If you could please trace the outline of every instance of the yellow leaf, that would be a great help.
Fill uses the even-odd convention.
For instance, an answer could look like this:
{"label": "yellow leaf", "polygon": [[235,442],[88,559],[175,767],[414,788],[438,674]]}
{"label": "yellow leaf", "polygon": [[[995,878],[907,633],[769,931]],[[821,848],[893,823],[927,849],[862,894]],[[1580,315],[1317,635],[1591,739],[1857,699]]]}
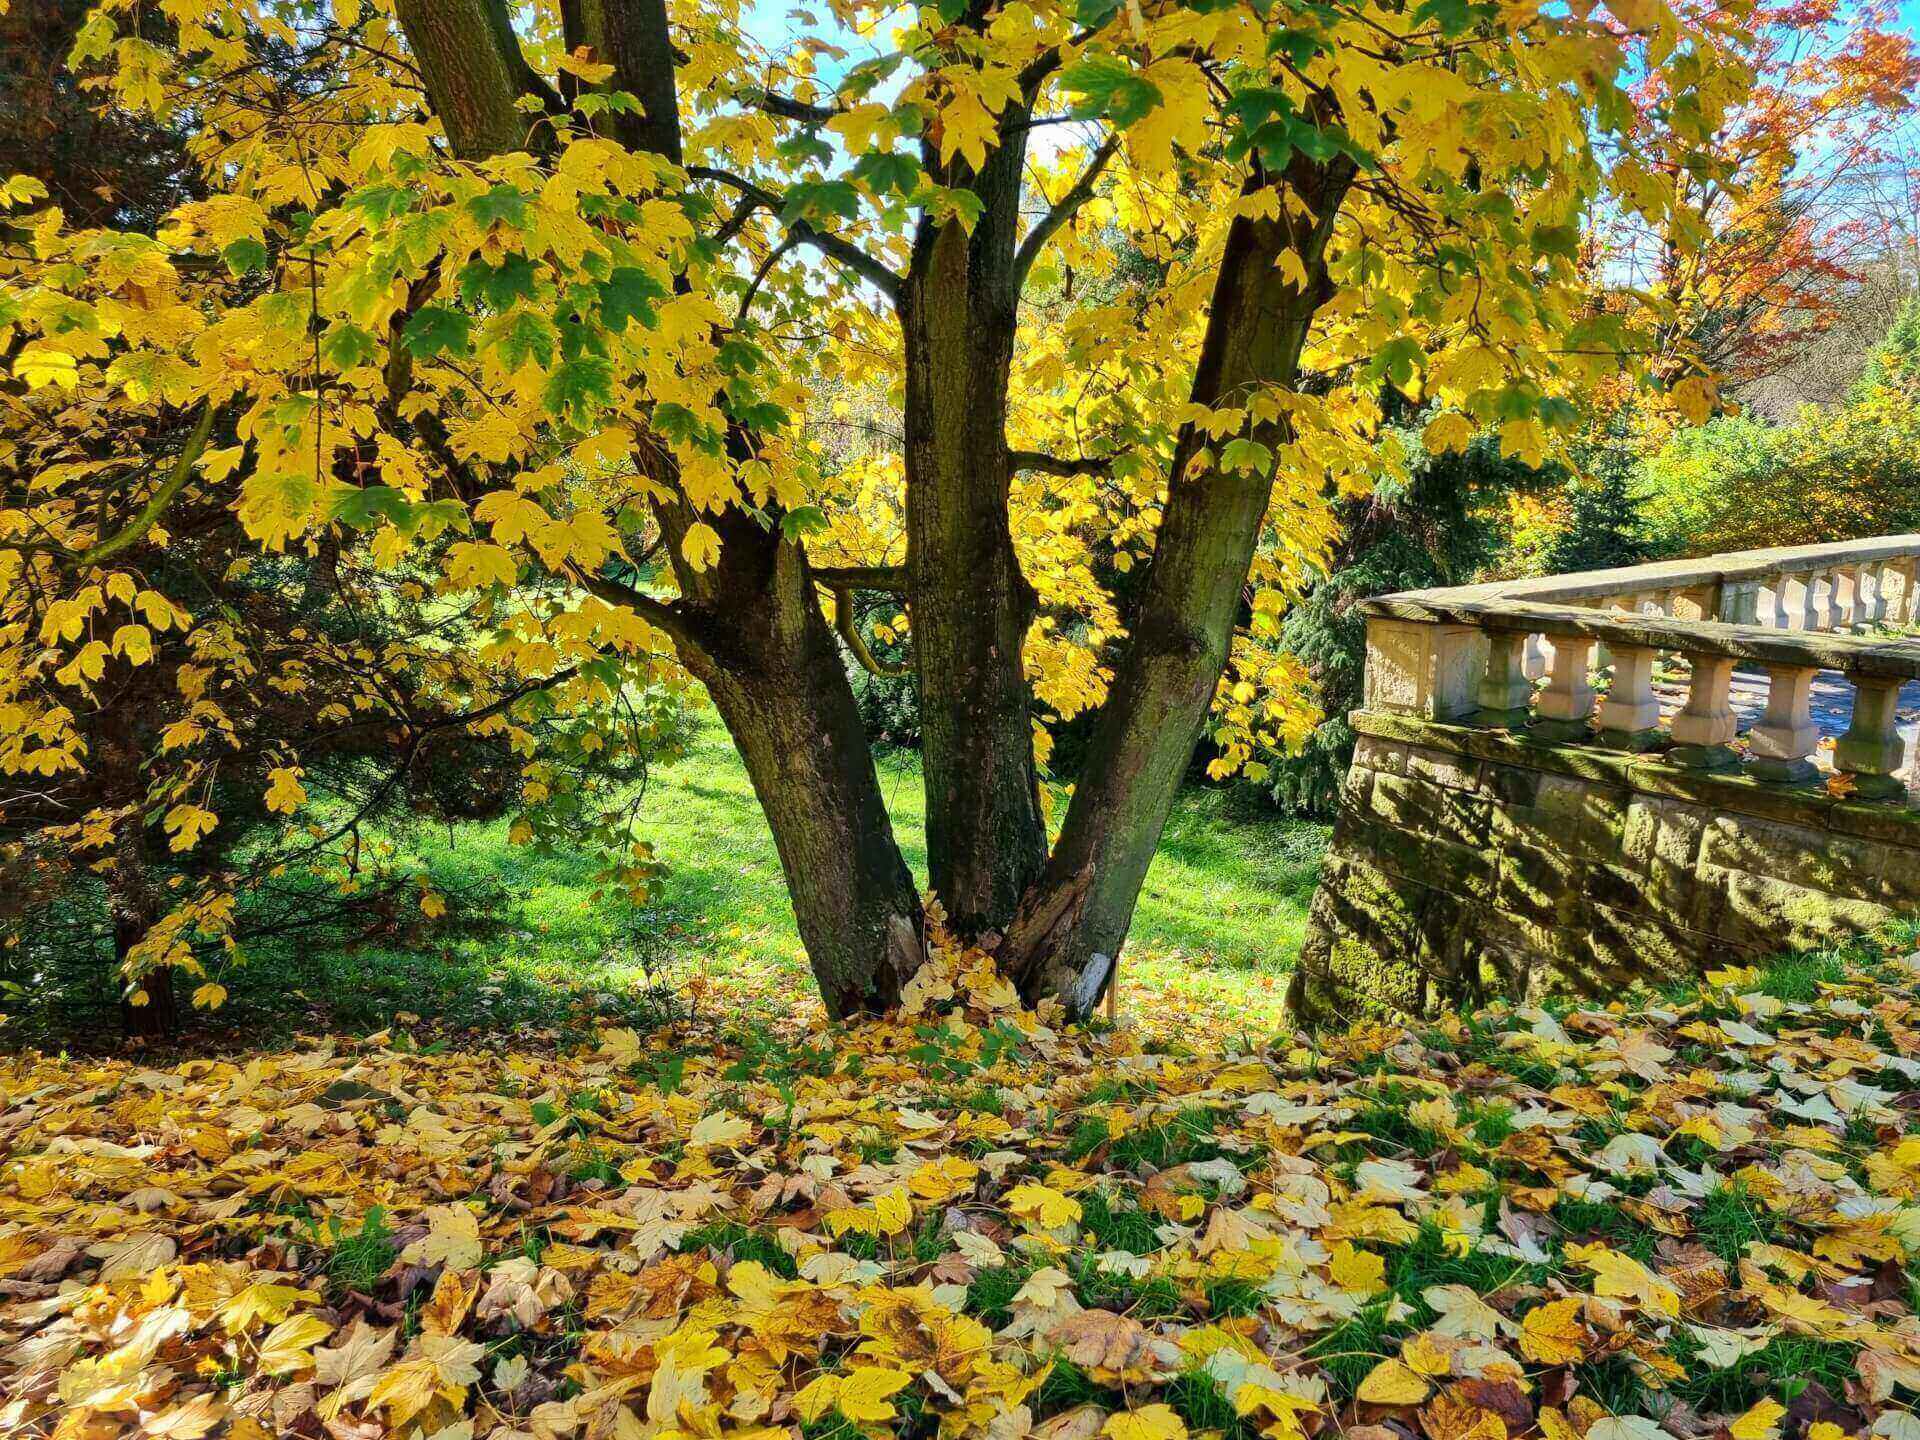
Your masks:
{"label": "yellow leaf", "polygon": [[721,546],[717,532],[705,522],[697,522],[687,530],[682,541],[682,554],[688,565],[696,572],[703,572],[710,568],[719,556]]}
{"label": "yellow leaf", "polygon": [[1588,1267],[1595,1275],[1595,1293],[1610,1298],[1630,1300],[1655,1313],[1675,1317],[1679,1316],[1680,1302],[1677,1289],[1630,1257],[1598,1243],[1589,1245],[1570,1245],[1565,1249],[1568,1260]]}
{"label": "yellow leaf", "polygon": [[1520,1344],[1523,1357],[1538,1363],[1552,1365],[1570,1364],[1585,1354],[1587,1331],[1579,1316],[1583,1301],[1576,1296],[1534,1307],[1522,1318]]}
{"label": "yellow leaf", "polygon": [[1386,1405],[1415,1405],[1425,1400],[1431,1389],[1429,1382],[1397,1359],[1387,1359],[1376,1365],[1361,1383],[1356,1393],[1358,1399],[1366,1403]]}
{"label": "yellow leaf", "polygon": [[837,1399],[837,1407],[844,1418],[855,1423],[876,1423],[892,1418],[897,1410],[886,1398],[903,1389],[911,1380],[911,1376],[901,1370],[873,1367],[852,1371],[842,1378]]}
{"label": "yellow leaf", "polygon": [[1384,1260],[1379,1256],[1354,1246],[1350,1241],[1343,1240],[1335,1244],[1329,1266],[1329,1275],[1335,1285],[1343,1289],[1369,1294],[1378,1293],[1386,1288]]}
{"label": "yellow leaf", "polygon": [[268,788],[265,797],[266,808],[273,813],[291,814],[308,798],[300,782],[301,770],[297,767],[277,767],[270,772]]}
{"label": "yellow leaf", "polygon": [[173,807],[167,814],[162,825],[171,836],[169,848],[175,853],[181,853],[192,849],[202,837],[216,827],[219,819],[212,812],[191,804],[182,803]]}
{"label": "yellow leaf", "polygon": [[211,1010],[218,1009],[227,997],[227,991],[224,986],[214,982],[210,982],[195,988],[192,997],[192,1003],[195,1007]]}
{"label": "yellow leaf", "polygon": [[1732,1440],[1774,1440],[1780,1433],[1780,1422],[1786,1413],[1786,1407],[1771,1399],[1762,1398],[1727,1427]]}
{"label": "yellow leaf", "polygon": [[1129,1412],[1110,1415],[1099,1433],[1115,1440],[1184,1440],[1189,1433],[1185,1421],[1166,1404],[1151,1404]]}
{"label": "yellow leaf", "polygon": [[428,1234],[405,1248],[400,1258],[410,1264],[432,1265],[440,1262],[453,1269],[468,1269],[479,1265],[482,1255],[478,1221],[471,1210],[462,1205],[448,1204],[429,1208],[420,1218],[428,1224]]}
{"label": "yellow leaf", "polygon": [[258,1365],[260,1372],[271,1376],[301,1369],[312,1363],[310,1352],[313,1346],[330,1335],[333,1329],[331,1324],[311,1314],[291,1316],[274,1327],[261,1342],[258,1353]]}
{"label": "yellow leaf", "polygon": [[1044,1228],[1049,1229],[1078,1221],[1083,1213],[1079,1202],[1044,1185],[1028,1182],[1014,1187],[1007,1195],[1008,1210],[1023,1220],[1036,1221]]}
{"label": "yellow leaf", "polygon": [[78,383],[77,361],[73,355],[37,345],[32,345],[25,348],[16,359],[13,368],[15,376],[25,382],[29,390],[36,390],[51,385],[70,390],[76,388]]}
{"label": "yellow leaf", "polygon": [[1425,448],[1432,454],[1451,453],[1465,453],[1473,437],[1473,425],[1467,417],[1458,413],[1446,413],[1437,416],[1425,426],[1422,437]]}

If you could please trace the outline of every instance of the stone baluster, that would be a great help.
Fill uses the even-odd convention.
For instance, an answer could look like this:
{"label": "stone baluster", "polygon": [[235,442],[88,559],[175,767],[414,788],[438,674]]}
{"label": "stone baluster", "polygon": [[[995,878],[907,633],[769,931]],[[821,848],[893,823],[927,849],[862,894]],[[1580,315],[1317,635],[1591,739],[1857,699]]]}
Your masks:
{"label": "stone baluster", "polygon": [[1913,625],[1920,616],[1920,611],[1916,611],[1916,561],[1912,558],[1904,558],[1889,563],[1883,572],[1883,581],[1890,580],[1892,596],[1889,603],[1889,621],[1897,625]]}
{"label": "stone baluster", "polygon": [[1636,751],[1648,750],[1660,739],[1658,702],[1652,687],[1653,671],[1658,652],[1653,647],[1617,644],[1612,645],[1612,684],[1598,714],[1599,742],[1611,748]]}
{"label": "stone baluster", "polygon": [[1710,588],[1701,592],[1702,598],[1692,618],[1721,621],[1735,624],[1758,625],[1761,584],[1758,580],[1727,581],[1716,593]]}
{"label": "stone baluster", "polygon": [[1838,601],[1839,579],[1837,569],[1829,569],[1819,572],[1815,577],[1817,582],[1811,628],[1817,632],[1830,632],[1839,627]]}
{"label": "stone baluster", "polygon": [[1861,624],[1867,627],[1873,627],[1884,623],[1886,616],[1886,594],[1885,565],[1878,563],[1871,563],[1860,567]]}
{"label": "stone baluster", "polygon": [[1536,634],[1528,637],[1523,655],[1523,670],[1529,681],[1544,679],[1550,666],[1551,646],[1543,636]]}
{"label": "stone baluster", "polygon": [[1817,633],[1829,627],[1822,591],[1822,572],[1816,570],[1805,575],[1802,596],[1803,613],[1802,622],[1798,628],[1810,633]]}
{"label": "stone baluster", "polygon": [[1542,739],[1565,741],[1583,740],[1589,737],[1589,722],[1594,710],[1595,696],[1589,680],[1589,664],[1595,642],[1587,637],[1558,635],[1553,638],[1553,655],[1547,686],[1536,697],[1535,710],[1538,717],[1529,732]]}
{"label": "stone baluster", "polygon": [[1780,630],[1789,630],[1795,628],[1795,617],[1801,613],[1804,602],[1800,597],[1797,576],[1782,572],[1772,577],[1768,583],[1770,606],[1770,627]]}
{"label": "stone baluster", "polygon": [[1834,626],[1840,630],[1849,631],[1859,628],[1864,620],[1864,607],[1862,601],[1862,578],[1865,567],[1858,565],[1844,565],[1836,568],[1833,573],[1833,594]]}
{"label": "stone baluster", "polygon": [[1899,732],[1896,715],[1898,697],[1903,681],[1893,677],[1853,675],[1854,699],[1849,730],[1836,742],[1834,758],[1836,771],[1852,777],[1854,793],[1864,799],[1905,799],[1906,783],[1900,776],[1906,761],[1906,743]]}
{"label": "stone baluster", "polygon": [[1737,733],[1737,717],[1730,704],[1731,678],[1735,661],[1730,657],[1712,654],[1688,653],[1686,657],[1692,674],[1687,701],[1671,722],[1670,733],[1675,744],[1668,757],[1674,763],[1694,769],[1718,769],[1734,763],[1736,756],[1730,745]]}
{"label": "stone baluster", "polygon": [[1532,636],[1520,631],[1490,629],[1487,635],[1489,645],[1485,671],[1478,686],[1476,723],[1486,726],[1519,729],[1528,723],[1533,686],[1527,672],[1527,654]]}
{"label": "stone baluster", "polygon": [[1810,702],[1811,685],[1819,669],[1813,666],[1766,665],[1769,682],[1767,704],[1761,720],[1751,731],[1748,770],[1755,778],[1771,783],[1791,783],[1811,778],[1815,772],[1811,759],[1818,742],[1818,731],[1811,717]]}

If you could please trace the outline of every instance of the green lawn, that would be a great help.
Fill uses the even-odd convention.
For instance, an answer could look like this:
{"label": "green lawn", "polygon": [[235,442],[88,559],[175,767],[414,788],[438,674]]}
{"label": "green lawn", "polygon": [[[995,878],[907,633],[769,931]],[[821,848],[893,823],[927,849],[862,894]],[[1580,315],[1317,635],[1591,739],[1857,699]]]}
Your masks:
{"label": "green lawn", "polygon": [[[654,768],[645,792],[641,825],[667,869],[652,903],[636,908],[619,895],[596,895],[588,863],[569,853],[541,855],[507,845],[505,821],[423,829],[407,843],[453,902],[443,921],[409,918],[410,933],[344,950],[285,949],[261,952],[252,969],[233,978],[227,1023],[283,1023],[289,985],[313,1006],[299,1023],[357,1029],[378,1027],[402,1012],[490,1030],[551,1026],[587,1010],[645,1020],[659,995],[688,996],[713,1013],[732,1006],[773,1015],[811,1001],[811,989],[776,853],[744,771],[719,726],[707,717],[683,757]],[[1226,1014],[1273,1015],[1298,948],[1327,828],[1288,820],[1232,792],[1196,788],[1182,795],[1145,888],[1123,968],[1123,996],[1133,985],[1175,989],[1192,1005]],[[924,809],[916,755],[885,758],[881,778],[907,859],[924,883]]]}

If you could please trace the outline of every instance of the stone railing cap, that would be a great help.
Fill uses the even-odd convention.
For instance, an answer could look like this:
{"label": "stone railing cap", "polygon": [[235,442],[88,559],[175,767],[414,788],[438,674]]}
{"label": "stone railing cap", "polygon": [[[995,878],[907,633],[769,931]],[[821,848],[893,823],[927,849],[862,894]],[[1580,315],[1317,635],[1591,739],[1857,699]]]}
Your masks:
{"label": "stone railing cap", "polygon": [[1761,580],[1804,572],[1920,556],[1920,534],[1906,534],[1832,544],[1729,552],[1707,557],[1482,584],[1400,592],[1360,602],[1364,614],[1388,614],[1387,605],[1397,602],[1579,601],[1652,592],[1683,591],[1734,582]]}
{"label": "stone railing cap", "polygon": [[1363,602],[1363,612],[1372,617],[1590,639],[1617,648],[1641,648],[1725,656],[1766,665],[1827,669],[1904,679],[1920,678],[1920,640],[1886,640],[1843,634],[1777,630],[1766,627],[1668,618],[1663,616],[1615,614],[1591,608],[1485,595],[1486,587],[1453,587],[1383,596]]}

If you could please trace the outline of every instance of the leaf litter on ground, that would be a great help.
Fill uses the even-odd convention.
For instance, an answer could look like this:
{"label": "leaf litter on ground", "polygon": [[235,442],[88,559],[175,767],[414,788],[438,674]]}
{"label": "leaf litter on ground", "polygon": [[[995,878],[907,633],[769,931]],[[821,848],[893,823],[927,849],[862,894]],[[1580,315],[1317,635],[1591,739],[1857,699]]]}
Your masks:
{"label": "leaf litter on ground", "polygon": [[5,1061],[0,1180],[0,1433],[70,1437],[656,1437],[901,1435],[1056,1440],[1351,1436],[1356,1440],[1727,1440],[1920,1438],[1920,954],[1861,957],[1774,983],[1753,968],[1712,972],[1696,991],[1628,1002],[1502,1006],[1425,1023],[1373,1020],[1312,1039],[1286,1032],[1265,1047],[1183,1026],[1170,1006],[1139,1024],[1081,1029],[1024,1009],[985,956],[942,946],[893,1020],[718,1039],[712,1029],[603,1030],[592,1046],[508,1051],[418,1046],[400,1032],[178,1064],[23,1055]]}

